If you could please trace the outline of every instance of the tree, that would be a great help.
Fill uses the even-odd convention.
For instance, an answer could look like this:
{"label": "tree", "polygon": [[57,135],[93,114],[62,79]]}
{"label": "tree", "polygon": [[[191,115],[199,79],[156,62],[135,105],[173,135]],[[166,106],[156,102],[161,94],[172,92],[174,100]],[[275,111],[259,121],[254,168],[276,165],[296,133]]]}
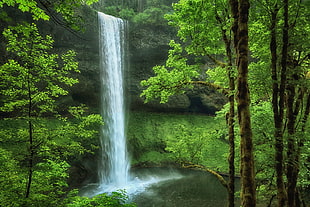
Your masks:
{"label": "tree", "polygon": [[25,198],[29,198],[32,181],[34,165],[36,152],[39,142],[34,134],[37,132],[34,126],[35,118],[43,115],[47,113],[51,113],[55,112],[55,99],[61,95],[65,95],[68,93],[59,84],[72,85],[78,81],[72,78],[66,77],[71,70],[77,71],[77,63],[73,61],[74,53],[71,51],[61,57],[62,67],[57,63],[58,55],[54,54],[50,54],[46,52],[52,48],[52,40],[50,36],[42,37],[39,34],[35,24],[26,24],[7,28],[3,34],[6,38],[8,42],[7,50],[16,56],[16,60],[10,58],[7,63],[1,66],[1,93],[5,99],[1,110],[6,112],[19,111],[19,117],[25,119],[28,124],[28,168],[28,179],[26,187]]}
{"label": "tree", "polygon": [[247,207],[256,206],[255,180],[254,175],[254,162],[252,134],[250,111],[249,107],[250,103],[248,80],[248,63],[249,59],[248,57],[249,53],[248,42],[248,24],[249,8],[250,6],[249,1],[245,0],[235,1],[236,0],[231,0],[230,5],[232,9],[232,14],[235,22],[238,17],[237,34],[234,30],[234,40],[237,44],[237,48],[235,43],[235,46],[237,58],[238,78],[237,79],[237,92],[238,114],[238,118],[240,130],[241,144],[240,143],[241,154],[240,152],[241,160],[241,165],[240,169],[241,179],[241,205]]}
{"label": "tree", "polygon": [[[9,112],[15,121],[20,121],[27,124],[17,128],[13,131],[8,129],[3,131],[10,133],[3,134],[3,143],[11,142],[11,147],[19,143],[19,150],[20,154],[16,157],[16,162],[22,162],[19,177],[12,177],[26,182],[25,183],[23,199],[18,196],[19,200],[19,205],[27,205],[30,203],[36,203],[39,205],[52,205],[53,201],[60,205],[60,199],[67,193],[63,190],[68,187],[66,182],[68,165],[66,158],[71,155],[79,153],[83,153],[87,150],[81,146],[79,142],[73,141],[70,136],[88,138],[99,132],[88,127],[97,123],[101,123],[101,117],[98,115],[90,115],[89,117],[81,118],[79,124],[69,124],[58,126],[54,129],[51,129],[51,125],[42,119],[44,117],[59,117],[55,101],[61,96],[68,94],[68,92],[65,88],[78,82],[78,80],[69,76],[71,72],[78,72],[78,63],[74,61],[75,52],[69,51],[61,56],[51,53],[53,39],[49,36],[41,37],[35,24],[24,23],[16,26],[10,26],[4,30],[3,35],[7,41],[7,50],[11,59],[8,59],[6,63],[0,66],[1,85],[0,86],[2,100],[0,108],[2,112]],[[60,142],[66,143],[66,147],[62,149],[58,143],[65,136],[68,140]],[[82,113],[81,109],[75,108],[70,111],[74,112],[76,117]],[[24,166],[27,169],[27,173],[24,172]],[[14,198],[11,193],[7,196]],[[50,197],[48,201],[45,193]],[[20,178],[25,175],[27,179]],[[80,129],[77,135],[76,129]],[[23,188],[19,186],[18,191]],[[4,202],[9,200],[3,199]],[[20,149],[24,146],[24,150]]]}
{"label": "tree", "polygon": [[[309,27],[307,26],[307,7],[305,2],[297,1],[268,2],[262,1],[259,8],[264,12],[260,17],[256,16],[253,24],[257,28],[261,29],[260,39],[254,39],[251,50],[253,55],[261,60],[256,66],[267,69],[266,74],[271,74],[271,78],[270,83],[265,81],[271,90],[265,90],[264,99],[268,101],[270,95],[272,106],[274,123],[274,140],[275,156],[274,161],[276,176],[278,206],[293,206],[298,205],[300,198],[296,185],[298,177],[298,172],[301,167],[299,158],[305,141],[304,137],[306,132],[302,130],[298,120],[307,119],[307,102],[308,96],[304,94],[309,89],[306,79],[308,60],[309,46],[306,40],[308,35]],[[254,15],[259,9],[255,8]]]}
{"label": "tree", "polygon": [[[249,91],[247,82],[248,48],[247,26],[249,6],[247,2],[230,1],[231,13],[226,10],[227,6],[224,1],[217,4],[203,1],[183,1],[174,5],[175,13],[169,16],[170,24],[178,28],[178,35],[185,46],[171,41],[169,45],[173,48],[169,53],[168,59],[165,66],[157,66],[153,68],[156,76],[140,83],[145,86],[149,87],[143,91],[142,96],[145,96],[147,101],[151,99],[160,97],[162,102],[166,102],[169,96],[178,92],[185,93],[184,88],[189,87],[193,87],[193,84],[201,84],[215,88],[221,91],[229,97],[230,105],[230,112],[228,113],[230,152],[230,175],[229,194],[229,205],[234,207],[234,135],[234,101],[235,79],[232,64],[232,56],[230,30],[234,32],[234,45],[237,57],[237,65],[239,74],[238,79],[238,108],[240,131],[242,139],[241,146],[242,150],[241,173],[244,177],[242,198],[245,206],[255,205],[254,163],[253,156],[252,135],[250,121],[249,108],[250,100],[248,95]],[[208,58],[212,61],[219,67],[227,69],[228,83],[228,90],[211,82],[197,80],[202,63],[201,58],[198,61],[194,58],[203,56]],[[214,57],[217,54],[226,55],[227,64]],[[233,24],[230,29],[230,14],[233,18]],[[218,39],[223,41],[217,42]]]}
{"label": "tree", "polygon": [[81,22],[82,20],[78,12],[79,8],[83,5],[91,5],[99,0],[80,0],[74,1],[70,0],[60,1],[53,1],[53,2],[41,0],[2,0],[0,3],[0,8],[3,8],[6,4],[6,6],[18,8],[18,10],[32,14],[32,19],[36,21],[41,19],[42,20],[49,20],[51,19],[60,25],[70,30],[77,30],[81,29]]}

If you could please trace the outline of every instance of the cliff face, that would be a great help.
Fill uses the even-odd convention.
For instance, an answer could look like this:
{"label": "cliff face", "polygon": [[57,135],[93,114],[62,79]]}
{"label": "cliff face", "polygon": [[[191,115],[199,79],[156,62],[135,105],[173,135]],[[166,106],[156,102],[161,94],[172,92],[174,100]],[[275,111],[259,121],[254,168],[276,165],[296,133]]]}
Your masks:
{"label": "cliff face", "polygon": [[[168,26],[157,26],[145,24],[141,25],[133,24],[128,22],[127,44],[127,63],[126,80],[127,90],[126,99],[131,110],[137,110],[160,112],[195,112],[200,113],[213,114],[225,104],[226,100],[223,96],[212,89],[203,87],[196,87],[182,95],[176,95],[170,98],[168,103],[161,104],[157,101],[145,104],[140,96],[143,89],[140,85],[140,81],[153,76],[152,66],[164,64],[167,57],[169,47],[168,46],[169,40],[175,38],[175,32]],[[80,11],[85,21],[85,32],[75,32],[61,26],[52,22],[40,22],[39,27],[43,34],[47,34],[52,35],[55,41],[54,48],[55,52],[60,53],[72,49],[76,51],[81,73],[75,75],[79,78],[80,82],[69,89],[70,93],[68,96],[64,97],[59,100],[59,105],[63,108],[70,105],[85,104],[94,112],[98,112],[100,101],[99,57],[98,50],[98,34],[97,13],[93,10],[89,8],[84,8]],[[21,19],[25,18],[22,13],[17,17]]]}
{"label": "cliff face", "polygon": [[[143,89],[140,85],[141,80],[147,79],[153,75],[152,67],[164,63],[167,57],[169,47],[168,42],[175,37],[175,33],[170,27],[154,27],[151,25],[137,25],[128,23],[127,44],[127,69],[126,74],[127,92],[126,97],[130,109],[137,111],[174,112],[195,112],[200,113],[213,114],[218,110],[226,103],[226,99],[219,93],[212,89],[200,86],[188,91],[184,94],[180,95],[176,95],[170,98],[168,103],[164,104],[160,104],[156,101],[145,104],[140,96]],[[67,32],[60,32],[56,39],[58,43],[55,47],[64,48],[63,42],[70,42],[69,48],[76,50],[78,54],[78,60],[80,64],[81,75],[79,75],[80,83],[71,89],[72,101],[88,104],[91,107],[98,108],[100,94],[99,79],[98,35],[97,19],[96,14],[91,15],[87,15],[93,18],[87,21],[86,27],[86,31],[82,36],[82,40]]]}

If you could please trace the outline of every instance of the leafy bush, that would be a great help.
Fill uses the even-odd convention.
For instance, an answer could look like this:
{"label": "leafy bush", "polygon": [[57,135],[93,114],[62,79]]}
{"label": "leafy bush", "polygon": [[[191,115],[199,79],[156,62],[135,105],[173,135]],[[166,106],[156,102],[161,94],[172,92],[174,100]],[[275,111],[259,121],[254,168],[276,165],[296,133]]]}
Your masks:
{"label": "leafy bush", "polygon": [[129,147],[134,159],[133,163],[135,164],[141,162],[152,162],[157,164],[168,161],[192,161],[198,164],[202,164],[210,168],[226,171],[227,169],[227,159],[228,145],[225,140],[226,132],[223,120],[215,120],[214,117],[195,115],[166,114],[160,113],[146,113],[140,112],[138,113],[131,113],[129,119],[129,126],[127,136],[129,143]]}
{"label": "leafy bush", "polygon": [[113,192],[109,195],[105,193],[104,194],[100,194],[91,198],[83,197],[74,197],[74,198],[71,203],[66,206],[69,207],[89,207],[93,206],[102,207],[123,207],[121,206],[129,207],[133,207],[137,206],[133,203],[127,203],[128,201],[128,197],[125,193],[124,191],[116,191],[118,192]]}

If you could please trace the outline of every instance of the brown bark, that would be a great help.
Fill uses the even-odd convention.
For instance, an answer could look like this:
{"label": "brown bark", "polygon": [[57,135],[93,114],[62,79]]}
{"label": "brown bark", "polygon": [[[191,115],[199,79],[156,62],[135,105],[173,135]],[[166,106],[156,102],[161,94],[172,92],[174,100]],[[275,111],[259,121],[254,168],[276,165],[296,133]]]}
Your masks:
{"label": "brown bark", "polygon": [[284,149],[283,142],[283,119],[284,103],[284,99],[278,96],[284,96],[283,84],[286,78],[282,76],[281,79],[282,90],[281,95],[279,93],[280,89],[279,88],[278,80],[277,61],[277,41],[276,34],[277,16],[279,9],[277,4],[275,4],[273,9],[271,12],[271,24],[270,29],[271,33],[270,40],[271,65],[271,76],[273,81],[272,90],[273,88],[272,99],[272,105],[274,117],[274,122],[275,130],[274,134],[275,140],[275,158],[276,180],[277,192],[278,206],[281,207],[285,205],[286,197],[286,193],[284,184],[283,173],[284,169],[283,168],[283,147]]}
{"label": "brown bark", "polygon": [[[238,11],[238,15],[233,13],[233,16],[238,16],[238,31],[237,35],[234,35],[238,42],[236,50],[237,52],[237,66],[238,70],[237,87],[238,122],[239,121],[241,141],[240,146],[241,154],[241,164],[240,168],[241,180],[241,205],[244,207],[256,207],[256,196],[254,174],[254,158],[253,153],[252,132],[250,114],[249,106],[250,104],[250,100],[248,82],[248,55],[249,51],[248,44],[248,21],[249,9],[250,5],[248,0],[239,0]],[[237,1],[230,0],[231,5],[231,9],[234,10],[236,6]],[[233,41],[236,42],[236,39]]]}
{"label": "brown bark", "polygon": [[[238,36],[237,38],[238,32],[238,24],[239,12],[238,10],[239,4],[238,0],[229,0],[229,3],[230,7],[233,20],[233,24],[231,30],[232,28],[233,34],[233,41],[235,50],[236,50],[238,50],[237,49],[238,41]],[[236,52],[237,55],[237,51]]]}
{"label": "brown bark", "polygon": [[[230,103],[229,110],[228,122],[229,132],[229,137],[230,153],[228,158],[229,166],[229,181],[228,185],[229,195],[229,199],[228,197],[230,207],[234,206],[234,202],[232,206],[232,203],[234,199],[234,195],[231,194],[235,191],[234,181],[235,169],[234,165],[235,155],[235,142],[234,144],[235,138],[234,129],[235,115],[235,111],[234,107],[235,103],[235,96],[234,94],[230,94],[229,99],[229,105]],[[233,24],[231,28],[231,29],[233,33],[233,45],[235,49],[235,53],[237,56],[236,60],[238,57],[238,26],[239,12],[238,10],[239,4],[238,0],[229,0],[230,10],[233,20]],[[232,50],[231,52],[230,47],[231,41],[226,41],[226,53],[229,60],[228,74],[229,82],[229,89],[231,92],[235,90],[235,77],[233,77],[232,64]]]}
{"label": "brown bark", "polygon": [[[279,95],[279,104],[280,108],[284,108],[284,102],[285,92],[287,81],[287,67],[288,47],[289,40],[288,33],[289,28],[288,19],[288,0],[283,0],[283,7],[284,11],[283,12],[283,16],[284,24],[282,32],[282,41],[283,45],[282,47],[281,68],[281,81]],[[295,150],[292,148],[294,148],[290,143],[292,143],[292,138],[290,135],[288,139],[288,147],[292,149],[288,149],[288,151]],[[287,192],[287,200],[291,200],[292,199],[292,195],[290,195],[290,192]],[[280,118],[284,117],[283,116],[283,111],[284,110],[280,111]],[[287,175],[292,173],[291,172],[287,173]],[[289,168],[290,168],[289,166],[288,169],[287,170],[291,171]],[[291,207],[289,204],[290,202],[286,203]],[[278,204],[280,206],[280,200]],[[294,94],[289,94],[292,95],[296,95]],[[288,165],[290,165],[289,162]]]}
{"label": "brown bark", "polygon": [[235,109],[234,107],[235,103],[234,99],[235,99],[234,93],[235,87],[235,78],[233,74],[232,62],[231,39],[227,34],[227,30],[225,28],[225,22],[228,20],[222,19],[226,17],[221,18],[217,11],[215,13],[217,22],[218,22],[221,28],[222,38],[224,42],[225,46],[226,56],[228,60],[227,64],[221,64],[221,62],[213,60],[214,62],[227,70],[227,75],[229,82],[229,93],[227,94],[229,102],[229,111],[227,119],[228,130],[229,152],[228,158],[229,170],[229,179],[227,183],[228,199],[228,207],[235,207],[235,195],[234,197],[235,189],[235,142],[234,125]]}
{"label": "brown bark", "polygon": [[[234,109],[235,101],[234,102],[235,97],[233,92],[235,89],[235,78],[233,74],[232,61],[231,40],[231,39],[227,37],[226,30],[222,28],[222,37],[225,44],[225,48],[227,59],[228,57],[227,70],[227,74],[229,82],[229,90],[230,92],[228,96],[229,102],[228,125],[228,130],[229,152],[228,160],[229,166],[229,178],[227,186],[228,194],[228,207],[234,207],[235,205],[234,199],[235,185],[235,140],[234,127],[235,107]],[[222,22],[218,16],[217,18],[220,24]]]}
{"label": "brown bark", "polygon": [[[300,79],[293,79],[299,76],[295,73],[297,73],[296,68],[289,68],[293,70],[293,74],[290,76],[290,80],[288,81],[287,92],[287,130],[288,134],[287,145],[287,169],[286,173],[287,181],[287,198],[288,206],[293,207],[300,206],[300,199],[298,194],[297,183],[298,176],[299,172],[300,160],[301,147],[303,146],[304,141],[302,137],[297,135],[296,134],[297,121],[297,117],[301,110],[301,103],[304,98],[304,89],[301,85],[298,90],[294,82]],[[305,117],[307,111],[307,107],[304,116]],[[303,131],[303,126],[301,128]]]}
{"label": "brown bark", "polygon": [[[235,106],[234,100],[235,98],[233,94],[229,96],[229,106],[228,127],[228,131],[229,151],[229,155],[228,159],[229,167],[229,174],[228,191],[228,195],[229,207],[233,207],[235,206],[234,201],[235,183],[234,185],[235,179],[235,167],[234,163],[235,157],[235,142],[234,125],[234,121],[235,113],[234,104]],[[230,91],[234,91],[235,87],[235,82],[231,72],[232,68],[231,65],[228,70],[229,83],[230,87],[229,86]]]}
{"label": "brown bark", "polygon": [[287,120],[288,118],[287,127],[288,132],[287,147],[287,160],[288,158],[287,166],[287,170],[286,174],[287,180],[287,202],[289,207],[295,207],[295,196],[297,192],[296,190],[297,180],[299,169],[299,157],[297,151],[297,140],[295,134],[296,114],[294,113],[294,109],[295,91],[295,87],[293,86],[289,86],[287,90],[288,94],[287,105]]}

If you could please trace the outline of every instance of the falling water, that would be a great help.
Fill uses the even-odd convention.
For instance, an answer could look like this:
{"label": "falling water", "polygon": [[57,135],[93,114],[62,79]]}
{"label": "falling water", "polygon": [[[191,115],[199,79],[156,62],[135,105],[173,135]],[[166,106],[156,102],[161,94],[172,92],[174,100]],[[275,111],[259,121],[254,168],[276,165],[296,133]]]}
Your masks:
{"label": "falling water", "polygon": [[136,176],[129,175],[129,164],[126,147],[125,124],[124,88],[124,50],[125,22],[118,18],[98,12],[99,32],[99,43],[101,90],[101,94],[102,108],[101,112],[105,123],[102,127],[100,140],[101,142],[101,157],[99,165],[99,183],[86,185],[80,194],[91,197],[100,193],[111,192],[124,188],[129,195],[134,195],[144,191],[150,185],[163,181],[182,177],[178,174],[170,173],[165,176],[148,175],[142,176]]}
{"label": "falling water", "polygon": [[124,73],[124,44],[125,22],[118,18],[98,12],[99,29],[100,67],[102,103],[102,110],[101,112],[104,118],[104,125],[102,128],[101,144],[102,148],[102,155],[101,162],[99,166],[99,184],[101,188],[109,188],[116,189],[121,188],[126,185],[129,179],[129,162],[127,156],[125,130],[125,118],[124,95],[124,85],[123,81]]}

